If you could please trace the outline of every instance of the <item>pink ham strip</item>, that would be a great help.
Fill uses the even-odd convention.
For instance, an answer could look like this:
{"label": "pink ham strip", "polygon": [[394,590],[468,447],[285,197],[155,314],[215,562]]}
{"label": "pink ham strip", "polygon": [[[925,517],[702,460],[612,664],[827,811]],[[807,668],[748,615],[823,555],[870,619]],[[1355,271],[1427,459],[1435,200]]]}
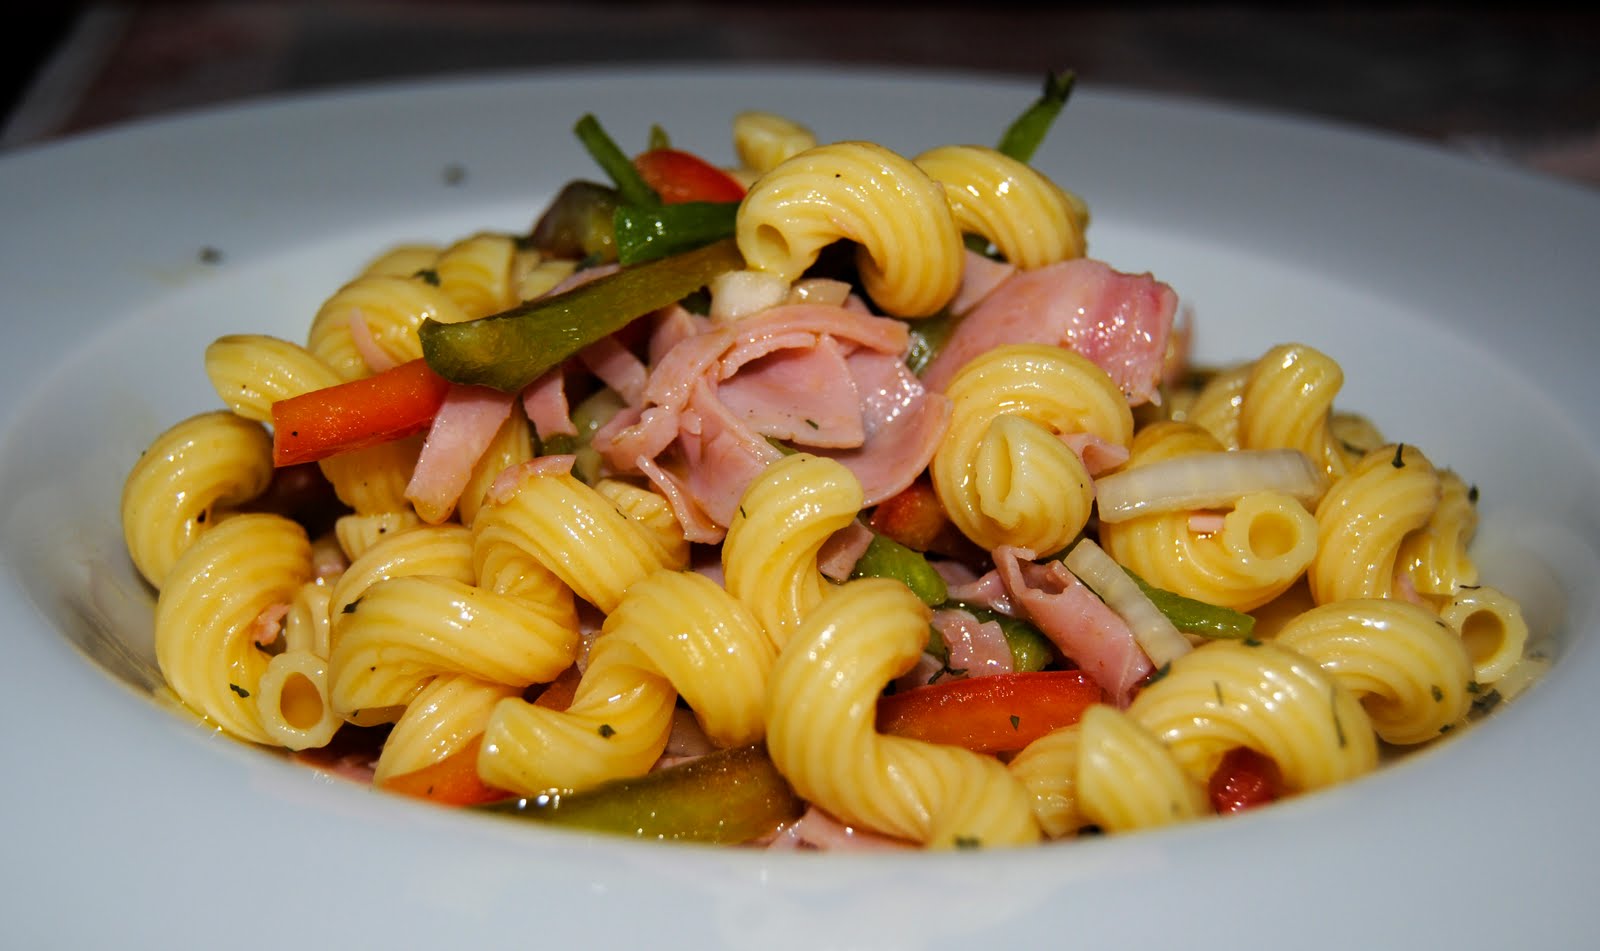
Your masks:
{"label": "pink ham strip", "polygon": [[[774,352],[742,365],[738,374],[726,379],[717,388],[717,399],[756,433],[810,447],[848,448],[861,445],[865,439],[861,399],[842,349],[830,336],[807,340],[806,349],[792,348]],[[802,403],[794,398],[800,392],[810,397]]]}
{"label": "pink ham strip", "polygon": [[1013,600],[1027,616],[1066,656],[1096,680],[1120,706],[1128,705],[1133,688],[1151,672],[1152,666],[1136,642],[1129,625],[1058,561],[1035,565],[1032,551],[1004,546],[993,552],[996,570]]}
{"label": "pink ham strip", "polygon": [[681,412],[653,405],[642,410],[637,407],[625,407],[597,429],[590,444],[614,471],[627,471],[634,467],[634,461],[641,456],[654,458],[667,450],[679,436]]}
{"label": "pink ham strip", "polygon": [[860,521],[853,521],[827,539],[818,553],[818,569],[824,576],[836,581],[848,580],[857,563],[870,545],[874,537],[872,530]]}
{"label": "pink ham strip", "polygon": [[486,387],[452,384],[429,430],[405,494],[423,521],[439,525],[450,516],[477,463],[512,410],[514,396]]}
{"label": "pink ham strip", "polygon": [[959,291],[946,308],[954,315],[963,315],[972,309],[990,293],[1013,275],[1017,270],[1014,266],[968,250],[964,252],[963,274]]}
{"label": "pink ham strip", "polygon": [[1106,371],[1135,406],[1155,398],[1167,355],[1167,342],[1177,307],[1176,292],[1148,274],[1135,275],[1118,272],[1098,260],[1076,259],[1017,273],[992,291],[958,323],[949,340],[923,376],[930,389],[943,391],[960,368],[980,354],[1003,344],[1036,343],[1064,346],[1078,352]]}
{"label": "pink ham strip", "polygon": [[556,435],[576,435],[577,431],[570,417],[570,410],[565,390],[565,369],[559,365],[525,387],[521,394],[525,414],[541,438]]}
{"label": "pink ham strip", "polygon": [[746,427],[729,413],[708,385],[702,382],[698,387],[688,409],[683,415],[679,441],[686,466],[686,485],[699,507],[719,526],[730,525],[746,488],[771,463],[782,457],[782,452]]}
{"label": "pink ham strip", "polygon": [[931,624],[945,642],[948,652],[947,666],[953,670],[963,671],[966,677],[979,677],[1013,673],[1014,667],[1012,655],[1000,624],[995,621],[981,622],[968,611],[945,609],[934,611]]}
{"label": "pink ham strip", "polygon": [[546,475],[569,474],[575,461],[574,455],[545,455],[508,467],[498,475],[485,494],[485,501],[490,504],[501,505],[511,500],[527,480]]}
{"label": "pink ham strip", "polygon": [[654,459],[641,456],[635,460],[635,466],[666,499],[682,529],[687,540],[701,544],[715,544],[722,541],[726,533],[726,528],[710,519],[694,500],[680,478],[666,469]]}
{"label": "pink ham strip", "polygon": [[630,407],[641,402],[648,377],[647,368],[637,357],[613,337],[605,337],[580,351],[579,359],[594,375],[618,394]]}
{"label": "pink ham strip", "polygon": [[829,456],[848,467],[862,485],[865,505],[874,505],[905,490],[929,464],[947,427],[951,411],[950,401],[941,394],[927,392],[898,356],[858,349],[848,358],[856,385],[863,396],[863,422],[866,436],[861,446],[845,450],[817,449],[817,454]]}
{"label": "pink ham strip", "polygon": [[352,308],[349,315],[349,326],[353,345],[369,369],[374,373],[379,373],[397,366],[398,362],[390,354],[383,350],[374,337],[362,311],[358,308]]}
{"label": "pink ham strip", "polygon": [[282,630],[283,623],[291,608],[289,602],[270,605],[261,611],[252,625],[252,638],[256,644],[266,646],[277,640]]}
{"label": "pink ham strip", "polygon": [[1063,433],[1059,438],[1078,455],[1090,476],[1096,476],[1124,464],[1128,459],[1130,454],[1128,448],[1105,440],[1091,433]]}
{"label": "pink ham strip", "polygon": [[709,332],[713,326],[708,318],[694,314],[679,305],[674,305],[656,313],[653,318],[654,324],[649,338],[647,358],[649,364],[653,366],[659,363],[663,356],[679,343],[688,338]]}
{"label": "pink ham strip", "polygon": [[621,269],[621,265],[616,263],[610,263],[575,271],[552,287],[544,296],[551,297],[615,273]]}
{"label": "pink ham strip", "polygon": [[809,806],[800,818],[779,831],[767,847],[774,850],[811,849],[826,851],[874,851],[911,849],[911,844],[873,832],[848,826],[814,806]]}

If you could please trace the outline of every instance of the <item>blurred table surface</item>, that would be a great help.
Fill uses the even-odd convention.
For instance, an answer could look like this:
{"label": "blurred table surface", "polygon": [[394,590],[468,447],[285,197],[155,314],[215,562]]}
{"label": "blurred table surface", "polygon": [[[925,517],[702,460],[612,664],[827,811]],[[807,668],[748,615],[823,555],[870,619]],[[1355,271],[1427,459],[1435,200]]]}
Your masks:
{"label": "blurred table surface", "polygon": [[1600,16],[1563,5],[1271,4],[1025,4],[995,0],[954,4],[876,0],[773,5],[689,0],[667,3],[502,2],[427,0],[336,0],[289,2],[87,2],[67,8],[56,30],[39,37],[0,133],[0,148],[9,149],[130,120],[234,101],[384,80],[599,63],[829,64],[947,69],[1035,79],[1051,68],[1073,67],[1083,82],[1286,110],[1433,141],[1477,155],[1600,187]]}

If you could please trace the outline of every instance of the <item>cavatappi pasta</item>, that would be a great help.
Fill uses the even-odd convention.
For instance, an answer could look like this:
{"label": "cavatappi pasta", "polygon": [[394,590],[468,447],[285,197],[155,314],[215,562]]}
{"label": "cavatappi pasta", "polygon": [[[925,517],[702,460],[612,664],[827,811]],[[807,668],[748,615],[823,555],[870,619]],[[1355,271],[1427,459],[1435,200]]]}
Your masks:
{"label": "cavatappi pasta", "polygon": [[[568,290],[645,273],[625,245],[625,213],[658,213],[615,168],[615,187],[568,188],[528,236],[486,232],[383,250],[325,299],[300,342],[239,331],[212,342],[204,365],[222,404],[159,433],[127,476],[121,510],[129,558],[156,593],[155,655],[175,699],[226,735],[319,763],[352,755],[375,786],[455,805],[604,798],[659,773],[652,815],[682,808],[670,778],[714,751],[753,747],[779,785],[754,845],[1005,847],[1190,821],[1355,779],[1405,750],[1434,741],[1526,685],[1542,664],[1516,599],[1482,580],[1471,554],[1478,491],[1417,444],[1387,441],[1373,419],[1335,407],[1345,368],[1310,342],[1281,342],[1218,372],[1197,372],[1171,337],[1175,295],[1152,276],[1117,272],[1087,256],[1088,206],[1017,155],[974,144],[935,145],[910,159],[874,142],[826,142],[791,118],[752,111],[733,120],[734,169],[718,170],[685,152],[635,163],[647,191],[724,209],[721,230],[645,258],[665,270],[723,235],[742,262],[705,281],[702,293],[629,315],[528,382],[495,391],[456,380],[424,342],[428,326],[471,323]],[[285,464],[284,440],[321,438],[309,421],[290,432],[286,407],[383,386],[409,372],[427,393],[325,404],[329,446]],[[411,422],[364,422],[408,400],[427,404]],[[940,370],[940,354],[978,353]]]}

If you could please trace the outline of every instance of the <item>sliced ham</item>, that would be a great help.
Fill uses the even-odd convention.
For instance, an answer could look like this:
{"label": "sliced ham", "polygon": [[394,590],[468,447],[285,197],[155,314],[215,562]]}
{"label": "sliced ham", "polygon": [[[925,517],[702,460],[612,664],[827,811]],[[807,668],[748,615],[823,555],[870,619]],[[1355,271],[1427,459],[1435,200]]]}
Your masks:
{"label": "sliced ham", "polygon": [[967,313],[999,286],[1017,272],[1016,267],[1006,262],[995,260],[984,255],[967,250],[964,254],[963,274],[959,290],[947,307],[952,314],[962,315]]}
{"label": "sliced ham", "polygon": [[647,369],[642,361],[612,336],[607,336],[584,348],[578,355],[580,361],[599,379],[622,397],[627,404],[634,405],[642,400],[648,374]]}
{"label": "sliced ham", "polygon": [[1000,624],[996,621],[981,621],[968,611],[953,609],[942,609],[934,612],[930,623],[945,642],[948,652],[947,665],[950,669],[963,672],[966,677],[980,677],[1012,673],[1014,669],[1012,653]]}
{"label": "sliced ham", "polygon": [[1130,701],[1133,687],[1149,675],[1153,667],[1135,640],[1130,626],[1057,560],[1036,565],[1032,551],[1002,546],[993,553],[997,573],[1014,604],[1071,660],[1087,673],[1122,707]]}
{"label": "sliced ham", "polygon": [[[861,397],[841,346],[825,334],[798,347],[790,346],[741,365],[736,373],[724,379],[717,391],[718,399],[756,433],[810,447],[848,448],[861,445],[865,438]],[[796,393],[807,393],[811,398],[801,404],[795,400]]]}
{"label": "sliced ham", "polygon": [[548,474],[569,474],[575,461],[574,455],[545,455],[508,467],[500,473],[485,494],[486,502],[497,505],[506,503],[513,497],[526,480]]}
{"label": "sliced ham", "polygon": [[913,848],[912,844],[867,830],[849,826],[814,806],[809,806],[799,819],[783,827],[766,846],[773,850],[868,851],[901,850]]}
{"label": "sliced ham", "polygon": [[824,576],[836,581],[844,581],[849,579],[856,565],[872,542],[874,535],[871,529],[860,521],[852,520],[847,526],[837,531],[826,540],[818,553],[818,569]]}
{"label": "sliced ham", "polygon": [[1168,340],[1178,303],[1176,292],[1149,274],[1125,274],[1093,259],[1072,259],[1029,271],[1019,271],[986,295],[957,325],[948,342],[925,372],[923,381],[932,389],[942,391],[964,364],[982,353],[1004,344],[1035,343],[1066,346],[1103,368],[1136,406],[1155,398],[1168,353]]}
{"label": "sliced ham", "polygon": [[541,438],[556,435],[576,435],[577,431],[570,414],[570,408],[565,389],[565,369],[559,366],[548,371],[524,389],[520,394],[525,414]]}
{"label": "sliced ham", "polygon": [[511,412],[514,396],[487,387],[452,384],[430,427],[405,494],[423,521],[437,525],[449,518],[476,465]]}

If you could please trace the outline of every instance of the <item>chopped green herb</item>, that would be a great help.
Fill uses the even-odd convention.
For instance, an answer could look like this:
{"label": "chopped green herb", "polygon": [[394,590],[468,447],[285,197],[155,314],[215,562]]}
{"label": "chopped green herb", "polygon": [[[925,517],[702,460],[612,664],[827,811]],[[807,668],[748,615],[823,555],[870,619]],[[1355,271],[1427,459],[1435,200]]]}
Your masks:
{"label": "chopped green herb", "polygon": [[342,613],[347,614],[351,614],[355,613],[362,599],[359,597],[345,605],[342,609]]}
{"label": "chopped green herb", "polygon": [[1075,73],[1069,70],[1060,73],[1052,72],[1046,75],[1041,96],[1006,129],[997,146],[998,151],[1018,161],[1026,162],[1030,160],[1068,99],[1075,83]]}
{"label": "chopped green herb", "polygon": [[241,698],[249,698],[251,694],[248,690],[241,686],[230,682],[228,687]]}
{"label": "chopped green herb", "polygon": [[597,733],[603,738],[608,739],[615,735],[616,731],[610,724],[603,723],[599,727]]}
{"label": "chopped green herb", "polygon": [[1020,725],[1020,717],[1017,715],[1011,715],[1009,719],[1014,730],[1018,730]]}
{"label": "chopped green herb", "polygon": [[1478,486],[1474,484],[1469,487],[1467,495],[1468,502],[1475,505],[1479,499],[1479,490]]}
{"label": "chopped green herb", "polygon": [[962,836],[958,835],[953,838],[953,844],[955,848],[963,850],[975,850],[982,847],[981,839],[975,836]]}
{"label": "chopped green herb", "polygon": [[1482,689],[1481,685],[1475,681],[1469,681],[1466,686],[1466,691],[1470,694],[1475,695],[1479,694]]}
{"label": "chopped green herb", "polygon": [[574,131],[591,156],[613,182],[624,203],[643,208],[658,207],[661,203],[659,197],[643,178],[632,163],[592,114],[586,114],[575,124]]}
{"label": "chopped green herb", "polygon": [[1441,726],[1439,730],[1439,734],[1443,735],[1449,732],[1453,729],[1453,724],[1448,724],[1448,723]]}
{"label": "chopped green herb", "polygon": [[1213,683],[1215,697],[1218,705],[1220,706],[1225,705],[1225,702],[1222,690],[1219,681],[1214,680]]}
{"label": "chopped green herb", "polygon": [[1167,676],[1171,670],[1171,661],[1169,661],[1155,670],[1146,680],[1146,687],[1158,682]]}
{"label": "chopped green herb", "polygon": [[665,130],[661,125],[653,123],[650,128],[647,143],[648,150],[667,149],[671,148],[670,138]]}
{"label": "chopped green herb", "polygon": [[1395,453],[1391,463],[1392,467],[1397,469],[1404,468],[1403,452],[1405,447],[1404,443],[1397,444]]}
{"label": "chopped green herb", "polygon": [[1243,641],[1244,646],[1251,647],[1257,647],[1261,646],[1263,642],[1259,639],[1252,637],[1246,637]]}
{"label": "chopped green herb", "polygon": [[1333,723],[1335,728],[1338,746],[1342,749],[1346,747],[1347,743],[1347,738],[1343,728],[1342,722],[1338,714],[1337,706],[1339,697],[1337,687],[1330,694]]}
{"label": "chopped green herb", "polygon": [[1442,702],[1444,698],[1444,694],[1441,688],[1437,685],[1431,685],[1431,694],[1435,702]]}
{"label": "chopped green herb", "polygon": [[412,275],[430,285],[437,287],[441,285],[441,279],[437,270],[430,268],[422,268]]}

